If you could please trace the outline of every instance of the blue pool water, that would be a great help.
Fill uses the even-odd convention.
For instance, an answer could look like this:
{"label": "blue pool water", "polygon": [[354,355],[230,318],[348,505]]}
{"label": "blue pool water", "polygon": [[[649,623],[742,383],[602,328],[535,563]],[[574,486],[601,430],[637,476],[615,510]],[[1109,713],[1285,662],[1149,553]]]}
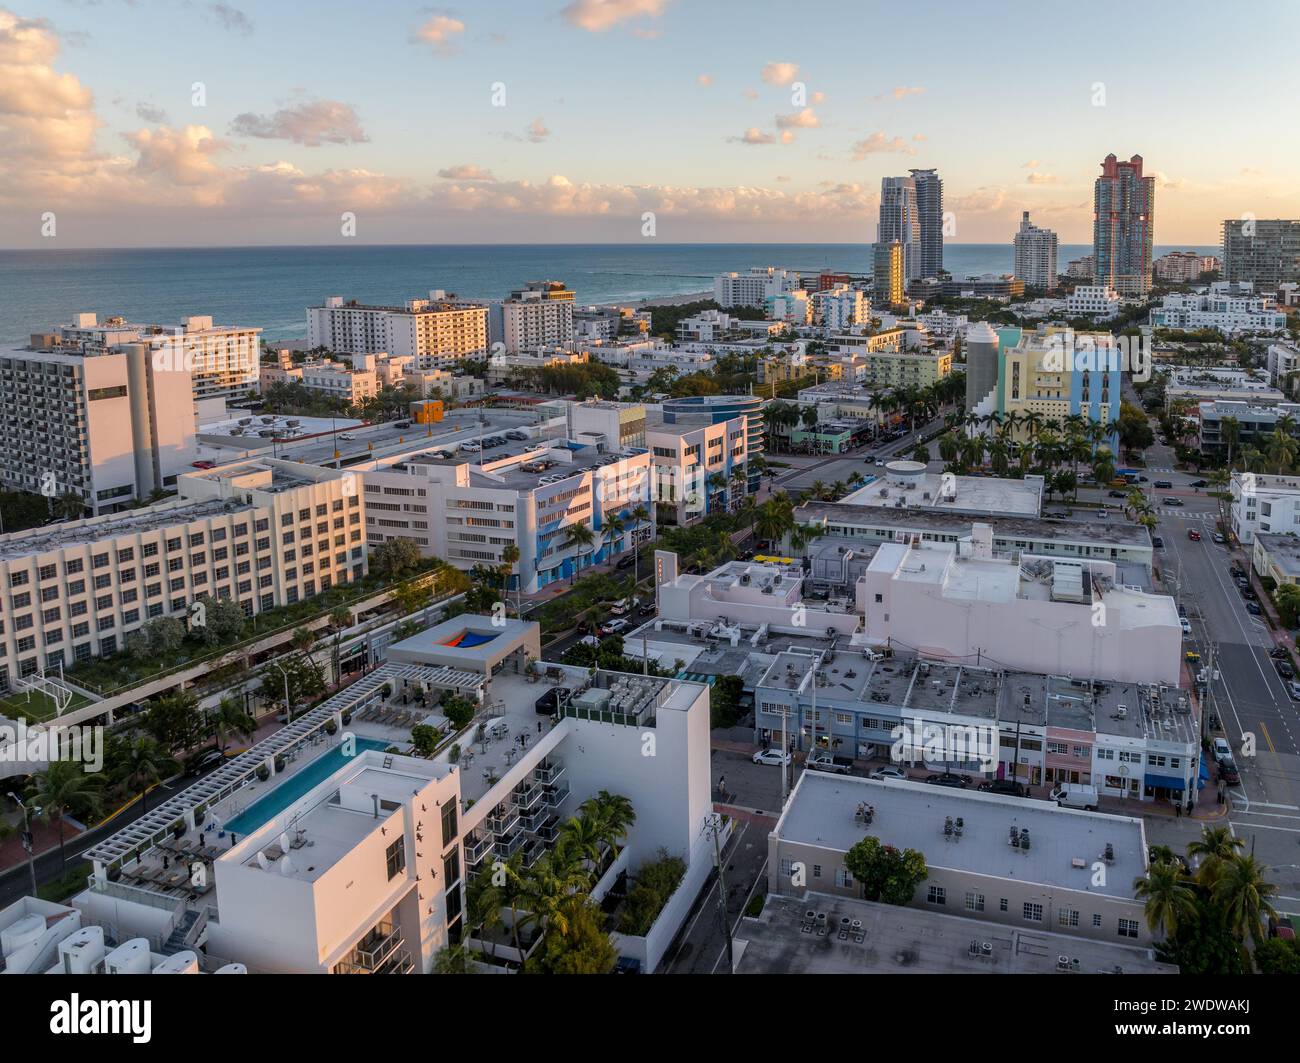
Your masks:
{"label": "blue pool water", "polygon": [[[265,796],[256,801],[233,819],[222,824],[223,829],[232,832],[238,840],[253,832],[346,764],[349,757],[345,755],[341,743],[322,755],[292,776]],[[355,741],[356,752],[372,749],[385,750],[390,743],[357,737]]]}

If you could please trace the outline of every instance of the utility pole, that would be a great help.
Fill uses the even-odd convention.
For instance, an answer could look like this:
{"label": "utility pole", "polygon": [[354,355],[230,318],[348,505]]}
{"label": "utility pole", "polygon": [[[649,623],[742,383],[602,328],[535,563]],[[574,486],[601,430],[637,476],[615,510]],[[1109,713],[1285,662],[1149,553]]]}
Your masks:
{"label": "utility pole", "polygon": [[726,947],[728,966],[728,973],[735,974],[732,938],[727,907],[727,893],[725,881],[724,867],[721,851],[720,836],[722,829],[722,816],[716,812],[706,816],[704,828],[712,834],[714,846],[714,852],[718,875],[719,907],[719,916]]}
{"label": "utility pole", "polygon": [[26,803],[14,793],[10,792],[8,796],[21,806],[23,813],[23,823],[22,845],[28,854],[28,863],[31,885],[32,896],[35,897],[37,893],[37,883],[34,864],[34,837],[30,831],[29,809]]}

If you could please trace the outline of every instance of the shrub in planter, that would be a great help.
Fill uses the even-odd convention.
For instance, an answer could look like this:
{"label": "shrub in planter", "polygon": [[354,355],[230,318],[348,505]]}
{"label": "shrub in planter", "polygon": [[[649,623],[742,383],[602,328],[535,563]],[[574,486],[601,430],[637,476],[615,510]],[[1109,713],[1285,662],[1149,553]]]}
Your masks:
{"label": "shrub in planter", "polygon": [[201,807],[195,811],[194,817],[195,825],[200,826],[206,821],[206,808]]}
{"label": "shrub in planter", "polygon": [[275,771],[278,773],[283,771],[287,762],[283,756],[277,756],[274,761]]}
{"label": "shrub in planter", "polygon": [[327,734],[332,735],[336,734],[338,727],[334,720],[330,719],[325,725],[324,729]]}
{"label": "shrub in planter", "polygon": [[259,781],[265,782],[270,776],[270,772],[266,765],[262,763],[256,770],[256,776]]}
{"label": "shrub in planter", "polygon": [[341,713],[341,721],[344,726],[348,726],[351,722],[353,716],[349,710],[346,710]]}
{"label": "shrub in planter", "polygon": [[390,697],[393,689],[391,683],[385,682],[382,688],[382,696],[385,700]]}
{"label": "shrub in planter", "polygon": [[454,764],[458,762],[460,758],[461,748],[460,744],[453,744],[449,752],[449,761]]}

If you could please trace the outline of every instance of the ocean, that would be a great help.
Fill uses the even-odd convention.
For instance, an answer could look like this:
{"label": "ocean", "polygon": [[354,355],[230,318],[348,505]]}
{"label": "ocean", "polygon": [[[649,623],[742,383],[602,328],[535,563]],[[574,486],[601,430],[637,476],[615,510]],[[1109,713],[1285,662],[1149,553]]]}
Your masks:
{"label": "ocean", "polygon": [[[705,291],[716,273],[772,265],[803,271],[871,272],[871,246],[860,244],[642,244],[630,245],[387,245],[230,248],[0,251],[0,346],[24,345],[31,333],[69,322],[74,313],[118,314],[134,322],[171,324],[190,314],[210,314],[217,323],[262,327],[267,341],[305,336],[305,308],[333,295],[391,306],[439,288],[464,298],[500,298],[526,281],[551,278],[564,281],[575,293],[578,305],[630,302]],[[1014,257],[1010,244],[950,244],[945,246],[945,267],[954,275],[1011,272]],[[1088,245],[1062,245],[1057,253],[1060,266],[1091,251]],[[1215,254],[1218,248],[1156,247],[1157,255],[1173,249]]]}

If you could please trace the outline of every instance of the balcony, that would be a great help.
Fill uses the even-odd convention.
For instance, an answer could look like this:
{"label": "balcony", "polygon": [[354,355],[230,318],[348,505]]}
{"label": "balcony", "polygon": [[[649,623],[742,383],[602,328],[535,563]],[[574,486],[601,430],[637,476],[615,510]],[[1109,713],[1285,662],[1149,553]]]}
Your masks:
{"label": "balcony", "polygon": [[478,836],[472,835],[465,838],[464,849],[466,860],[471,867],[475,866],[495,850],[495,839],[490,836]]}
{"label": "balcony", "polygon": [[546,788],[544,802],[547,809],[554,811],[563,803],[570,793],[570,786],[566,779],[557,784]]}
{"label": "balcony", "polygon": [[512,799],[517,809],[521,812],[531,811],[539,806],[543,800],[544,792],[541,786],[529,782],[525,782],[516,787],[512,794]]}
{"label": "balcony", "polygon": [[533,772],[533,780],[545,787],[552,787],[564,772],[566,768],[562,762],[548,758],[537,765]]}
{"label": "balcony", "polygon": [[550,810],[543,806],[531,812],[522,815],[520,819],[520,825],[523,830],[534,834],[551,815]]}
{"label": "balcony", "polygon": [[496,847],[498,856],[503,859],[507,859],[520,849],[528,840],[528,836],[520,830],[507,836],[498,838]]}
{"label": "balcony", "polygon": [[410,970],[410,958],[404,948],[404,940],[398,928],[392,924],[385,922],[376,926],[359,941],[347,958],[340,965],[341,973],[403,973]]}
{"label": "balcony", "polygon": [[561,825],[559,818],[552,814],[546,817],[544,821],[536,830],[536,836],[543,842],[549,844],[553,843],[558,839]]}
{"label": "balcony", "polygon": [[518,825],[519,813],[516,808],[504,804],[498,806],[488,818],[486,822],[487,829],[499,840],[514,829]]}

